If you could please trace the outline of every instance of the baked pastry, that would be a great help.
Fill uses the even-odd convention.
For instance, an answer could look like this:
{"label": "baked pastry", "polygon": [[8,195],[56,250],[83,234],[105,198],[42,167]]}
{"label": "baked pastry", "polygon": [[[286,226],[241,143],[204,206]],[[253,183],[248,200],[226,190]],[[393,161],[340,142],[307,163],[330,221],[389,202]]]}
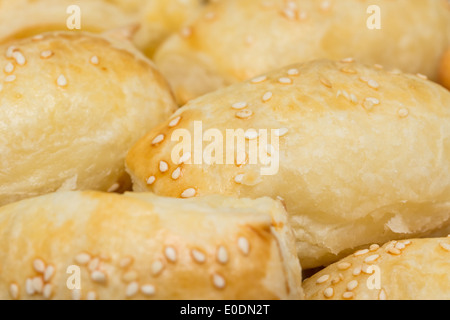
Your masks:
{"label": "baked pastry", "polygon": [[445,87],[450,90],[450,48],[445,54],[442,59],[440,74],[440,81],[444,86]]}
{"label": "baked pastry", "polygon": [[439,85],[420,76],[403,74],[396,70],[382,70],[347,60],[340,61],[321,60],[287,67],[217,91],[191,101],[179,110],[168,120],[149,132],[128,153],[126,164],[136,191],[151,191],[163,196],[182,197],[202,196],[215,193],[255,198],[266,196],[284,199],[297,239],[297,250],[304,269],[330,264],[362,245],[404,238],[422,237],[433,231],[439,237],[450,224],[450,93]]}
{"label": "baked pastry", "polygon": [[110,300],[127,299],[188,300],[197,299],[301,299],[303,295],[301,287],[301,268],[295,253],[294,239],[287,223],[287,215],[281,203],[268,199],[249,200],[216,196],[185,201],[177,199],[162,198],[149,194],[127,194],[123,195],[94,192],[63,192],[26,200],[0,208],[0,299],[99,299]]}
{"label": "baked pastry", "polygon": [[450,238],[434,238],[432,239],[419,239],[400,241],[392,241],[381,247],[375,244],[366,249],[358,251],[339,262],[331,265],[305,281],[303,285],[306,298],[312,300],[326,300],[330,299],[341,300],[450,300]]}
{"label": "baked pastry", "polygon": [[54,32],[13,42],[0,46],[0,66],[2,74],[0,81],[0,149],[1,159],[0,182],[0,206],[18,200],[59,190],[91,190],[114,191],[125,187],[129,180],[124,169],[124,159],[129,148],[145,133],[160,122],[168,118],[175,110],[176,104],[167,83],[155,69],[153,63],[127,42],[112,36],[108,38],[86,33]]}
{"label": "baked pastry", "polygon": [[325,1],[309,0],[275,0],[265,1],[243,0],[227,0],[214,3],[207,6],[198,19],[167,40],[158,50],[154,59],[159,68],[169,81],[174,89],[180,104],[206,93],[235,82],[242,81],[258,75],[290,64],[325,58],[339,60],[350,56],[368,64],[381,64],[388,68],[397,68],[409,73],[421,73],[437,81],[439,59],[450,42],[450,8],[447,0],[421,0],[417,1],[403,0],[378,0],[374,1],[362,0],[329,0]]}

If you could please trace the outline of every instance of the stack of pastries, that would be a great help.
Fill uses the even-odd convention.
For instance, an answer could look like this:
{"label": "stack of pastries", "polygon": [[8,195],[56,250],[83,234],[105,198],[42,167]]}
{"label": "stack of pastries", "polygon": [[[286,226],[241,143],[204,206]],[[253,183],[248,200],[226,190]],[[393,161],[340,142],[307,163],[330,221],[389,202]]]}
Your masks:
{"label": "stack of pastries", "polygon": [[[38,0],[0,1],[0,299],[102,300],[107,299],[301,300],[450,299],[450,63],[450,2],[446,0],[222,0],[210,1],[190,0],[85,0],[71,1]],[[69,29],[78,18],[79,26]]]}

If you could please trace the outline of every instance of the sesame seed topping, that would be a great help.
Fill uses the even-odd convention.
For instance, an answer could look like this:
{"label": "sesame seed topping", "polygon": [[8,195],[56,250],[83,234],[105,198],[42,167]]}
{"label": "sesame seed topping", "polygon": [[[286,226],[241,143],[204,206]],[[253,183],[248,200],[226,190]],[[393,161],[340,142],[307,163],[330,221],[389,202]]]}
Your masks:
{"label": "sesame seed topping", "polygon": [[44,262],[40,259],[35,259],[33,263],[34,270],[39,273],[41,273],[41,274],[45,272],[46,266]]}
{"label": "sesame seed topping", "polygon": [[34,295],[35,292],[33,284],[33,280],[31,278],[27,278],[25,284],[25,290],[27,294],[31,296]]}
{"label": "sesame seed topping", "polygon": [[352,292],[346,292],[342,295],[343,299],[349,300],[354,298],[354,293]]}
{"label": "sesame seed topping", "polygon": [[196,196],[197,192],[194,188],[189,188],[184,191],[183,192],[181,195],[182,198],[191,198],[195,196]]}
{"label": "sesame seed topping", "polygon": [[181,117],[180,116],[175,118],[169,122],[169,127],[172,128],[178,125],[181,119]]}
{"label": "sesame seed topping", "polygon": [[325,297],[326,298],[328,299],[333,297],[334,293],[334,289],[330,287],[326,288],[323,292],[323,293]]}
{"label": "sesame seed topping", "polygon": [[44,36],[42,35],[37,35],[33,37],[32,36],[32,41],[39,41],[44,39]]}
{"label": "sesame seed topping", "polygon": [[236,117],[242,119],[246,119],[250,118],[253,114],[254,113],[250,110],[242,110],[236,113]]}
{"label": "sesame seed topping", "polygon": [[364,250],[360,250],[354,253],[354,255],[355,257],[363,255],[368,253],[370,251],[367,249],[362,249]]}
{"label": "sesame seed topping", "polygon": [[91,274],[91,280],[98,283],[102,283],[106,282],[106,276],[104,272],[98,270],[94,270]]}
{"label": "sesame seed topping", "polygon": [[226,284],[226,282],[224,278],[220,275],[218,274],[214,274],[213,277],[213,283],[216,288],[221,289],[225,288]]}
{"label": "sesame seed topping", "polygon": [[34,277],[32,280],[32,284],[34,291],[38,293],[42,293],[42,292],[44,285],[43,279],[40,277]]}
{"label": "sesame seed topping", "polygon": [[290,8],[286,8],[282,10],[283,15],[288,19],[291,20],[295,20],[297,15],[296,16],[296,11],[295,11]]}
{"label": "sesame seed topping", "polygon": [[159,260],[157,260],[153,262],[151,267],[152,271],[152,274],[155,276],[159,275],[163,270],[164,268],[164,264]]}
{"label": "sesame seed topping", "polygon": [[122,277],[122,280],[127,283],[129,283],[136,280],[138,277],[138,273],[134,270],[129,270],[131,271],[127,271]]}
{"label": "sesame seed topping", "polygon": [[328,79],[321,77],[320,80],[321,83],[325,86],[329,88],[332,88],[333,87],[331,82]]}
{"label": "sesame seed topping", "polygon": [[141,286],[141,291],[144,295],[149,296],[150,296],[154,295],[156,291],[155,286],[148,284],[146,284]]}
{"label": "sesame seed topping", "polygon": [[377,250],[381,247],[377,244],[372,244],[369,248],[370,251],[372,252]]}
{"label": "sesame seed topping", "polygon": [[338,269],[341,270],[347,270],[351,267],[351,263],[345,262],[341,262],[343,263],[339,263],[337,266]]}
{"label": "sesame seed topping", "polygon": [[67,86],[68,83],[67,80],[64,75],[60,75],[57,80],[57,85],[61,87],[63,87]]}
{"label": "sesame seed topping", "polygon": [[330,9],[331,5],[330,1],[326,0],[322,1],[322,2],[320,6],[323,11],[326,11]]}
{"label": "sesame seed topping", "polygon": [[354,58],[350,57],[346,58],[345,58],[341,60],[341,62],[346,63],[352,63],[356,60]]}
{"label": "sesame seed topping", "polygon": [[53,56],[54,54],[51,50],[48,50],[41,52],[40,57],[43,59],[47,59]]}
{"label": "sesame seed topping", "polygon": [[395,247],[396,249],[401,250],[405,249],[405,247],[406,247],[404,243],[400,242],[397,242],[395,245]]}
{"label": "sesame seed topping", "polygon": [[381,300],[386,300],[387,298],[386,293],[384,289],[381,289],[380,294],[379,292],[378,299]]}
{"label": "sesame seed topping", "polygon": [[86,300],[93,301],[97,299],[97,295],[95,291],[89,291],[86,296]]}
{"label": "sesame seed topping", "polygon": [[400,250],[396,248],[391,247],[386,249],[387,253],[388,253],[392,255],[400,255],[401,253],[401,251]]}
{"label": "sesame seed topping", "polygon": [[374,68],[382,70],[380,69],[384,69],[384,67],[380,64],[374,64]]}
{"label": "sesame seed topping", "polygon": [[261,76],[257,77],[251,80],[251,83],[256,84],[261,83],[267,80],[267,76]]}
{"label": "sesame seed topping", "polygon": [[248,240],[244,237],[240,237],[238,240],[238,246],[241,251],[244,255],[248,255],[250,251],[250,245]]}
{"label": "sesame seed topping", "polygon": [[289,85],[293,83],[293,80],[291,78],[283,77],[281,78],[279,78],[278,81],[280,84],[287,84]]}
{"label": "sesame seed topping", "polygon": [[191,252],[192,256],[195,262],[200,263],[200,264],[205,262],[206,261],[206,257],[204,253],[199,250],[195,249],[194,248]]}
{"label": "sesame seed topping", "polygon": [[133,296],[136,295],[139,290],[139,284],[136,282],[131,282],[126,288],[126,297],[128,297],[128,298]]}
{"label": "sesame seed topping", "polygon": [[378,99],[374,98],[366,98],[363,103],[363,105],[366,110],[370,110],[375,106],[380,104],[380,101]]}
{"label": "sesame seed topping", "polygon": [[90,59],[90,63],[94,65],[98,65],[99,63],[99,58],[96,56],[92,56]]}
{"label": "sesame seed topping", "polygon": [[345,67],[340,69],[341,71],[341,72],[349,74],[355,74],[357,73],[355,69]]}
{"label": "sesame seed topping", "polygon": [[26,60],[23,54],[19,51],[15,51],[14,53],[13,51],[13,57],[18,65],[22,66],[26,64]]}
{"label": "sesame seed topping", "polygon": [[289,76],[296,76],[300,74],[299,70],[294,68],[290,69],[289,69],[287,73],[288,73]]}
{"label": "sesame seed topping", "polygon": [[161,173],[164,173],[168,171],[169,170],[169,166],[167,162],[163,161],[160,161],[159,165],[159,169]]}
{"label": "sesame seed topping", "polygon": [[232,106],[232,108],[236,110],[240,110],[245,108],[249,105],[245,102],[236,102],[238,103],[234,103]]}
{"label": "sesame seed topping", "polygon": [[165,138],[164,134],[160,134],[158,135],[153,139],[152,144],[153,145],[155,145],[161,143],[164,139]]}
{"label": "sesame seed topping", "polygon": [[14,46],[11,46],[7,48],[6,55],[7,58],[11,58],[13,57],[13,53],[18,50],[18,48]]}
{"label": "sesame seed topping", "polygon": [[316,280],[316,284],[321,284],[329,280],[330,276],[331,275],[325,274],[327,275],[324,275],[320,277]]}
{"label": "sesame seed topping", "polygon": [[263,95],[262,100],[263,102],[267,102],[270,101],[273,96],[273,93],[271,92],[267,92]]}
{"label": "sesame seed topping", "polygon": [[450,244],[448,243],[440,242],[439,244],[441,248],[448,252],[450,252]]}
{"label": "sesame seed topping", "polygon": [[339,273],[337,277],[336,277],[330,282],[334,285],[338,283],[339,283],[344,280],[344,277],[342,273]]}
{"label": "sesame seed topping", "polygon": [[367,83],[369,87],[374,88],[372,89],[377,89],[381,86],[374,80],[369,80]]}
{"label": "sesame seed topping", "polygon": [[241,184],[243,183],[244,178],[244,174],[240,174],[236,176],[234,180],[236,183]]}
{"label": "sesame seed topping", "polygon": [[347,285],[347,290],[349,291],[353,291],[358,285],[359,284],[357,280],[354,280],[350,281]]}
{"label": "sesame seed topping", "polygon": [[43,297],[46,299],[50,299],[51,297],[53,288],[51,284],[46,284],[43,288]]}
{"label": "sesame seed topping", "polygon": [[173,172],[171,178],[172,176],[172,179],[176,180],[180,178],[181,174],[181,167],[176,168]]}
{"label": "sesame seed topping", "polygon": [[177,254],[176,250],[172,247],[169,246],[165,248],[164,253],[167,259],[171,262],[176,262],[177,258]]}
{"label": "sesame seed topping", "polygon": [[44,282],[48,282],[53,276],[55,269],[56,268],[52,265],[50,265],[45,269],[44,276]]}
{"label": "sesame seed topping", "polygon": [[147,180],[147,184],[149,185],[153,185],[155,183],[156,179],[156,177],[154,176],[150,176]]}
{"label": "sesame seed topping", "polygon": [[217,260],[222,264],[226,264],[228,261],[228,253],[225,247],[224,246],[220,246],[218,249],[217,254]]}
{"label": "sesame seed topping", "polygon": [[420,73],[418,73],[417,76],[418,77],[424,80],[428,80],[428,77],[427,76]]}
{"label": "sesame seed topping", "polygon": [[397,113],[400,118],[404,118],[408,117],[409,113],[409,110],[405,108],[400,108],[402,109],[399,109]]}
{"label": "sesame seed topping", "polygon": [[248,140],[253,140],[258,138],[259,134],[255,129],[250,129],[245,132],[245,138]]}
{"label": "sesame seed topping", "polygon": [[95,258],[91,260],[88,265],[88,269],[91,271],[92,271],[96,270],[99,266],[100,264],[100,260],[99,258]]}
{"label": "sesame seed topping", "polygon": [[16,283],[12,283],[11,285],[10,283],[9,291],[10,295],[13,300],[17,300],[19,296],[19,288],[17,284]]}
{"label": "sesame seed topping", "polygon": [[14,65],[10,62],[8,62],[4,69],[5,73],[12,73],[14,70]]}
{"label": "sesame seed topping", "polygon": [[14,82],[16,79],[16,75],[10,75],[5,78],[5,82]]}
{"label": "sesame seed topping", "polygon": [[364,260],[364,262],[370,264],[370,263],[374,263],[376,261],[380,258],[380,255],[378,254],[374,254],[376,255],[372,255],[368,257]]}

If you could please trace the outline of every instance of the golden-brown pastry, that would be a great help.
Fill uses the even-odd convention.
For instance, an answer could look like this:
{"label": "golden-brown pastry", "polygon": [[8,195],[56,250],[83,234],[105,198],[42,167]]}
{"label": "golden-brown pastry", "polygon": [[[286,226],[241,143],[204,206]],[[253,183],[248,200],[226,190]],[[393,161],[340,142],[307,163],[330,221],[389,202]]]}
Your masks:
{"label": "golden-brown pastry", "polygon": [[129,194],[122,195],[92,192],[62,192],[26,200],[0,208],[0,299],[100,299],[104,300],[129,299],[215,299],[301,299],[303,295],[301,284],[301,268],[295,253],[294,237],[287,223],[287,215],[281,203],[268,199],[249,200],[216,196],[185,201],[177,199],[163,198],[150,194]]}
{"label": "golden-brown pastry", "polygon": [[275,0],[265,1],[243,0],[227,0],[208,5],[199,18],[166,41],[155,55],[155,62],[172,85],[181,104],[191,99],[229,84],[244,80],[287,65],[322,58],[339,60],[350,56],[369,64],[380,64],[390,68],[397,68],[410,73],[421,73],[436,81],[437,77],[439,60],[450,41],[450,10],[447,0],[329,0],[325,1],[309,0]]}
{"label": "golden-brown pastry", "polygon": [[450,90],[450,48],[445,54],[442,59],[440,74],[440,81],[444,86],[445,87]]}
{"label": "golden-brown pastry", "polygon": [[127,178],[123,163],[128,149],[146,132],[170,116],[176,107],[173,97],[166,82],[155,69],[152,62],[126,42],[85,33],[55,32],[13,42],[0,46],[0,152],[1,156],[0,183],[0,205],[26,198],[59,190],[91,190],[114,191],[124,187]]}
{"label": "golden-brown pastry", "polygon": [[288,67],[217,91],[191,101],[179,110],[167,121],[151,131],[132,148],[127,157],[126,164],[137,191],[149,190],[161,195],[176,197],[192,197],[215,193],[255,198],[266,196],[284,199],[297,239],[297,249],[302,265],[306,269],[330,263],[362,245],[386,242],[390,240],[423,236],[435,230],[439,236],[450,223],[450,92],[439,85],[415,75],[402,74],[397,70],[385,71],[347,60],[337,62],[322,60]]}
{"label": "golden-brown pastry", "polygon": [[366,249],[360,250],[340,261],[326,268],[304,281],[303,287],[307,299],[314,300],[417,300],[450,300],[450,238],[419,239],[399,241],[392,241],[381,247],[375,244]]}

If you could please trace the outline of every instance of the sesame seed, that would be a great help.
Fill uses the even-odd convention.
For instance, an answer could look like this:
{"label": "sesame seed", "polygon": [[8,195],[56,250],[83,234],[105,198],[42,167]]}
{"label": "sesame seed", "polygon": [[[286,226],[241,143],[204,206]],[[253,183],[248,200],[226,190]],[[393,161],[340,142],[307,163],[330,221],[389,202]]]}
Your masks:
{"label": "sesame seed", "polygon": [[281,129],[276,129],[274,132],[275,136],[280,137],[282,137],[286,135],[289,131],[289,129],[285,128],[279,128]]}
{"label": "sesame seed", "polygon": [[182,198],[191,198],[195,196],[197,192],[194,188],[189,188],[184,191],[183,192],[181,195]]}
{"label": "sesame seed", "polygon": [[248,140],[253,140],[258,138],[259,134],[255,129],[250,129],[245,132],[245,138]]}
{"label": "sesame seed", "polygon": [[236,176],[234,180],[236,183],[241,184],[242,184],[242,183],[244,179],[244,174],[240,174]]}
{"label": "sesame seed", "polygon": [[95,258],[91,260],[88,265],[88,269],[91,271],[92,271],[96,270],[99,266],[100,263],[100,259],[99,258]]}
{"label": "sesame seed", "polygon": [[5,82],[12,82],[16,80],[16,75],[10,75],[5,78]]}
{"label": "sesame seed", "polygon": [[228,253],[225,247],[224,246],[220,246],[218,249],[217,254],[217,260],[222,264],[226,264],[228,261]]}
{"label": "sesame seed", "polygon": [[386,293],[384,289],[381,289],[380,294],[379,292],[378,299],[381,300],[386,300],[387,298]]}
{"label": "sesame seed", "polygon": [[178,163],[179,164],[187,163],[187,162],[191,160],[191,153],[189,152],[187,152],[183,154],[180,159]]}
{"label": "sesame seed", "polygon": [[358,285],[359,284],[357,280],[354,280],[350,281],[347,285],[347,290],[349,291],[353,291]]}
{"label": "sesame seed", "polygon": [[[410,240],[406,240],[401,242],[406,246],[410,245],[412,242]],[[450,235],[449,236],[450,238]]]}
{"label": "sesame seed", "polygon": [[296,12],[293,10],[289,8],[286,8],[285,10],[284,8],[282,12],[285,17],[290,20],[295,20],[296,18]]}
{"label": "sesame seed", "polygon": [[377,89],[381,86],[374,80],[369,80],[367,83],[369,87],[374,88],[372,89]]}
{"label": "sesame seed", "polygon": [[222,276],[218,274],[214,274],[213,277],[213,283],[215,287],[219,289],[223,289],[226,285],[226,281],[225,280]]}
{"label": "sesame seed", "polygon": [[391,247],[386,249],[387,253],[388,253],[392,255],[400,255],[401,253],[401,251],[400,250],[396,248]]}
{"label": "sesame seed", "polygon": [[448,252],[450,252],[450,244],[448,243],[440,242],[439,244],[441,248]]}
{"label": "sesame seed", "polygon": [[42,274],[43,273],[45,272],[46,266],[44,262],[40,259],[36,259],[35,261],[34,259],[33,266],[35,271]]}
{"label": "sesame seed", "polygon": [[408,117],[409,113],[409,110],[405,108],[400,108],[402,109],[399,109],[397,113],[400,118],[404,118]]}
{"label": "sesame seed", "polygon": [[316,284],[321,284],[329,280],[330,276],[331,275],[325,274],[327,275],[324,275],[320,277],[316,280]]}
{"label": "sesame seed", "polygon": [[52,289],[53,289],[51,284],[46,284],[43,288],[43,297],[46,299],[50,299],[52,294]]}
{"label": "sesame seed", "polygon": [[17,51],[13,52],[13,57],[18,65],[22,66],[26,64],[26,60],[24,56],[21,52]]}
{"label": "sesame seed", "polygon": [[236,102],[238,103],[234,103],[231,107],[236,110],[240,110],[245,108],[249,105],[245,102]]}
{"label": "sesame seed", "polygon": [[179,167],[175,169],[172,174],[172,179],[176,180],[180,178],[181,174],[181,168]]}
{"label": "sesame seed", "polygon": [[349,74],[355,74],[357,73],[355,69],[345,67],[340,69],[341,71],[341,72]]}
{"label": "sesame seed", "polygon": [[324,1],[322,1],[321,6],[320,6],[323,11],[326,11],[330,9],[331,5],[330,1],[326,0]]}
{"label": "sesame seed", "polygon": [[344,277],[342,273],[339,273],[337,277],[332,280],[331,283],[334,285],[338,283],[339,283],[344,280]]}
{"label": "sesame seed", "polygon": [[289,69],[287,73],[288,73],[289,76],[296,76],[300,74],[299,70],[294,68],[290,69]]}
{"label": "sesame seed", "polygon": [[365,250],[360,250],[354,253],[354,255],[355,257],[363,255],[368,253],[370,251],[367,249],[363,249]]}
{"label": "sesame seed", "polygon": [[32,280],[32,285],[34,289],[34,291],[38,293],[42,293],[42,292],[44,285],[43,279],[40,277],[34,277]]}
{"label": "sesame seed", "polygon": [[152,271],[152,274],[155,276],[159,275],[163,270],[164,269],[164,265],[160,260],[156,260],[152,265],[151,267]]}
{"label": "sesame seed", "polygon": [[64,75],[60,75],[57,80],[57,85],[61,87],[63,87],[67,86],[68,83],[67,80]]}
{"label": "sesame seed", "polygon": [[6,55],[7,58],[11,58],[13,57],[13,53],[18,50],[18,48],[14,46],[11,46],[7,48]]}
{"label": "sesame seed", "polygon": [[380,104],[380,101],[378,99],[374,98],[366,98],[363,103],[363,105],[366,110],[370,110],[375,106]]}
{"label": "sesame seed", "polygon": [[354,293],[352,292],[346,292],[342,295],[343,299],[350,300],[348,299],[353,299],[354,297]]}
{"label": "sesame seed", "polygon": [[262,100],[263,102],[267,102],[270,101],[273,96],[273,93],[271,92],[267,92],[263,95]]}
{"label": "sesame seed", "polygon": [[328,79],[321,77],[320,80],[321,83],[325,86],[329,88],[332,88],[333,87],[331,82]]}
{"label": "sesame seed", "polygon": [[374,64],[374,68],[382,70],[380,69],[384,69],[384,67],[382,65],[378,64]]}
{"label": "sesame seed", "polygon": [[150,176],[147,180],[147,184],[149,185],[153,185],[155,183],[156,179],[156,177],[154,176]]}
{"label": "sesame seed", "polygon": [[178,125],[181,119],[181,117],[180,116],[175,118],[169,122],[169,127],[172,128]]}
{"label": "sesame seed", "polygon": [[358,79],[361,81],[365,83],[368,83],[370,79],[366,77],[362,76]]}
{"label": "sesame seed", "polygon": [[193,258],[196,262],[201,264],[205,262],[206,261],[206,257],[204,253],[196,249],[193,249],[191,252]]}
{"label": "sesame seed", "polygon": [[48,50],[41,52],[40,57],[43,59],[47,59],[53,56],[54,54],[51,50]]}
{"label": "sesame seed", "polygon": [[154,295],[156,291],[155,286],[148,284],[141,286],[141,292],[145,295],[150,296]]}
{"label": "sesame seed", "polygon": [[361,274],[362,268],[363,267],[359,266],[355,268],[354,269],[352,273],[354,276],[357,276]]}
{"label": "sesame seed", "polygon": [[104,272],[98,270],[94,270],[91,274],[91,280],[98,283],[102,283],[106,282],[106,276]]}
{"label": "sesame seed", "polygon": [[97,295],[95,291],[89,291],[86,296],[86,300],[93,301],[97,299]]}
{"label": "sesame seed", "polygon": [[251,83],[256,84],[261,83],[267,80],[267,76],[261,76],[257,77],[251,80]]}
{"label": "sesame seed", "polygon": [[5,73],[12,73],[14,70],[14,65],[10,62],[8,62],[4,69]]}
{"label": "sesame seed", "polygon": [[16,283],[12,283],[9,288],[9,291],[10,295],[13,300],[17,300],[19,296],[19,288],[17,284]]}
{"label": "sesame seed", "polygon": [[341,60],[341,62],[346,63],[352,63],[356,60],[354,58],[350,57],[346,58],[345,58]]}
{"label": "sesame seed", "polygon": [[96,56],[92,56],[90,59],[90,63],[94,65],[98,65],[99,63],[99,58]]}
{"label": "sesame seed", "polygon": [[242,119],[246,119],[250,118],[253,114],[254,113],[250,110],[242,110],[236,113],[236,117]]}
{"label": "sesame seed", "polygon": [[33,284],[33,280],[31,278],[27,278],[25,284],[25,290],[27,294],[31,296],[35,294],[35,292]]}
{"label": "sesame seed", "polygon": [[120,188],[120,184],[119,183],[115,183],[109,187],[107,191],[108,193],[112,193],[116,191]]}
{"label": "sesame seed", "polygon": [[163,161],[160,161],[159,165],[159,169],[161,173],[164,173],[168,171],[169,170],[169,166],[167,162]]}
{"label": "sesame seed", "polygon": [[171,262],[176,262],[177,258],[177,254],[176,250],[172,247],[169,246],[165,248],[164,252],[167,259]]}
{"label": "sesame seed", "polygon": [[323,292],[323,293],[325,297],[326,298],[328,299],[333,297],[334,293],[334,289],[330,287],[326,288]]}
{"label": "sesame seed", "polygon": [[153,139],[152,144],[153,145],[155,145],[161,143],[164,139],[165,138],[164,134],[160,134],[158,135]]}
{"label": "sesame seed", "polygon": [[279,78],[278,81],[280,84],[287,84],[289,85],[293,83],[293,80],[291,78],[283,77],[281,78]]}
{"label": "sesame seed", "polygon": [[139,284],[137,282],[133,282],[129,284],[126,289],[126,297],[128,297],[128,298],[133,296],[136,295],[139,290]]}
{"label": "sesame seed", "polygon": [[345,262],[341,262],[343,263],[339,263],[337,266],[338,269],[341,270],[346,270],[350,268],[351,267],[351,263]]}
{"label": "sesame seed", "polygon": [[37,35],[33,37],[32,40],[33,41],[39,41],[44,39],[44,36],[42,35]]}
{"label": "sesame seed", "polygon": [[53,265],[49,265],[45,270],[44,275],[44,281],[47,282],[52,278],[55,270],[55,267]]}
{"label": "sesame seed", "polygon": [[428,80],[428,77],[427,76],[420,73],[418,73],[417,76],[418,77],[424,80]]}
{"label": "sesame seed", "polygon": [[381,247],[377,244],[372,244],[369,248],[370,251],[372,252],[377,250]]}
{"label": "sesame seed", "polygon": [[372,275],[374,272],[373,268],[372,270],[371,268],[369,272],[369,266],[367,265],[363,265],[362,268],[362,272],[365,274]]}
{"label": "sesame seed", "polygon": [[378,254],[374,254],[376,255],[372,255],[368,257],[364,260],[364,262],[369,264],[372,263],[373,263],[380,258],[380,255]]}
{"label": "sesame seed", "polygon": [[122,280],[127,283],[129,283],[136,280],[138,278],[138,274],[135,270],[131,270],[127,272],[122,276]]}
{"label": "sesame seed", "polygon": [[71,294],[72,300],[81,300],[81,290],[75,289],[71,291]]}
{"label": "sesame seed", "polygon": [[399,242],[395,244],[395,248],[399,250],[402,250],[406,248],[404,247],[406,247],[404,243]]}
{"label": "sesame seed", "polygon": [[244,255],[248,255],[250,251],[250,245],[248,241],[245,237],[240,237],[238,240],[238,246],[241,251]]}

